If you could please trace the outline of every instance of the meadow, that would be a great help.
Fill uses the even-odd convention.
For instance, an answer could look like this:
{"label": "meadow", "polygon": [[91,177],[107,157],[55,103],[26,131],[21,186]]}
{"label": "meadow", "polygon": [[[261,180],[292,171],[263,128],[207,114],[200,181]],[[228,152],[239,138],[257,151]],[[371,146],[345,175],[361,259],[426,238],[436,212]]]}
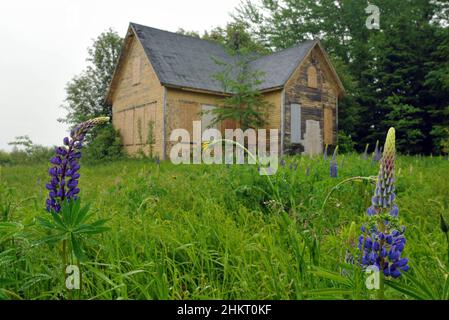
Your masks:
{"label": "meadow", "polygon": [[[177,166],[164,161],[159,165],[151,160],[127,160],[96,165],[82,165],[80,183],[82,202],[89,202],[95,217],[108,219],[109,231],[89,238],[85,249],[86,259],[82,264],[82,290],[69,293],[65,287],[65,275],[60,256],[61,247],[39,241],[49,233],[36,220],[50,214],[45,211],[49,164],[0,167],[0,298],[5,299],[377,299],[376,293],[365,288],[366,276],[357,264],[357,242],[363,217],[371,202],[375,181],[365,178],[378,175],[379,163],[355,154],[338,156],[338,178],[329,177],[329,161],[322,158],[288,157],[273,177],[259,176],[256,166],[197,165]],[[440,226],[440,214],[449,222],[449,160],[441,157],[399,156],[396,163],[396,188],[400,219],[406,227],[407,246],[404,253],[409,259],[410,270],[399,279],[387,281],[384,299],[449,299],[449,267],[448,244]]]}

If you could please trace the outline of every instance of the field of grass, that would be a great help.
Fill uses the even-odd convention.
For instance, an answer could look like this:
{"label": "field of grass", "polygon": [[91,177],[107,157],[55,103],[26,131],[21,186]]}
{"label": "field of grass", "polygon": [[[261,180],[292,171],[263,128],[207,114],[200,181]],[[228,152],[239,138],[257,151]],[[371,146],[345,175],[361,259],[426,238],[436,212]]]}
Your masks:
{"label": "field of grass", "polygon": [[[85,250],[88,259],[82,263],[82,292],[69,293],[65,287],[65,277],[60,255],[61,246],[38,242],[48,233],[35,219],[49,215],[44,209],[47,192],[44,186],[48,179],[48,165],[0,167],[0,298],[7,299],[344,299],[376,299],[376,294],[365,287],[365,274],[346,258],[357,255],[356,241],[364,214],[371,201],[374,185],[372,181],[359,179],[344,181],[352,177],[377,176],[378,164],[354,155],[339,156],[339,178],[329,178],[329,162],[321,158],[293,157],[286,159],[286,165],[270,178],[259,175],[255,166],[209,166],[203,165],[175,166],[169,163],[156,164],[148,160],[130,160],[94,166],[82,166],[80,184],[82,201],[90,203],[95,217],[108,219],[109,231],[89,238]],[[449,219],[449,160],[439,157],[399,157],[397,162],[397,203],[400,209],[399,215],[406,228],[407,245],[404,253],[410,260],[410,270],[401,278],[387,283],[385,299],[449,299],[449,268],[447,238],[440,228],[440,214]],[[355,222],[356,234],[351,234],[350,225]]]}

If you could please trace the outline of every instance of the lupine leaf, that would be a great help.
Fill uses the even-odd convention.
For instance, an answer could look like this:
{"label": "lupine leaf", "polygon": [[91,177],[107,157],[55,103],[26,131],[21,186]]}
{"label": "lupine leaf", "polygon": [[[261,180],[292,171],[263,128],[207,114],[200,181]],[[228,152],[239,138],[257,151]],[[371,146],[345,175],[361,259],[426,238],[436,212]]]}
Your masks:
{"label": "lupine leaf", "polygon": [[392,288],[406,295],[407,296],[414,298],[418,300],[426,300],[430,299],[426,296],[421,294],[423,293],[418,291],[415,288],[402,284],[401,283],[389,280],[386,280],[385,283]]}
{"label": "lupine leaf", "polygon": [[82,249],[81,244],[81,240],[80,242],[74,234],[71,234],[71,243],[74,255],[80,261],[85,261],[85,256]]}
{"label": "lupine leaf", "polygon": [[76,226],[83,222],[84,222],[87,217],[87,215],[90,209],[90,204],[85,205],[85,206],[78,210],[76,218],[74,222],[74,226]]}

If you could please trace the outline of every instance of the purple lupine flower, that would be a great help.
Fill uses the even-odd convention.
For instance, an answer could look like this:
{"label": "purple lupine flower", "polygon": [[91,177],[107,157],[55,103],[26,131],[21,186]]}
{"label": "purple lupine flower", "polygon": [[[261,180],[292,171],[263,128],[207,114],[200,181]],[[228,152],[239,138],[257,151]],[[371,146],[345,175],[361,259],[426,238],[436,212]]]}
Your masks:
{"label": "purple lupine flower", "polygon": [[285,159],[283,157],[280,161],[280,165],[283,167],[285,167],[286,163]]}
{"label": "purple lupine flower", "polygon": [[375,266],[386,276],[397,278],[404,272],[409,270],[408,259],[402,256],[406,241],[405,234],[405,226],[399,227],[398,222],[399,207],[394,203],[395,197],[394,189],[395,148],[395,131],[392,127],[388,133],[383,154],[381,161],[378,179],[374,195],[372,199],[372,205],[367,209],[368,225],[361,228],[362,234],[359,238],[359,242],[358,246],[361,252],[361,263],[362,267]]}
{"label": "purple lupine flower", "polygon": [[296,171],[298,167],[299,164],[296,162],[292,162],[291,164],[290,162],[289,169],[292,171]]}
{"label": "purple lupine flower", "polygon": [[362,234],[359,238],[358,247],[362,252],[361,259],[361,264],[366,267],[370,266],[374,266],[383,272],[385,276],[390,276],[397,279],[401,274],[401,273],[409,270],[408,262],[407,258],[402,257],[402,253],[404,249],[406,241],[404,234],[405,228],[400,231],[395,229],[391,232],[381,232],[375,227],[368,230],[365,226],[362,230]]}
{"label": "purple lupine flower", "polygon": [[364,152],[362,156],[363,160],[367,160],[368,158],[368,152],[369,144],[366,144]]}
{"label": "purple lupine flower", "polygon": [[109,122],[109,117],[102,117],[89,120],[79,125],[71,131],[70,136],[63,139],[64,146],[55,148],[55,156],[49,160],[52,165],[48,172],[51,178],[49,183],[45,184],[49,192],[49,195],[46,201],[46,211],[59,213],[63,202],[67,200],[76,199],[80,191],[78,187],[78,180],[80,176],[79,172],[80,166],[78,162],[81,157],[81,151],[86,134],[90,129],[96,125]]}
{"label": "purple lupine flower", "polygon": [[328,144],[326,144],[325,147],[323,155],[324,160],[327,160],[328,158]]}
{"label": "purple lupine flower", "polygon": [[336,155],[337,157],[338,146],[337,146],[334,151],[331,162],[330,163],[330,177],[335,178],[339,177],[338,176],[338,165]]}
{"label": "purple lupine flower", "polygon": [[372,163],[379,162],[382,158],[382,148],[379,148],[379,142],[377,139],[376,144],[376,146],[374,152],[373,151]]}

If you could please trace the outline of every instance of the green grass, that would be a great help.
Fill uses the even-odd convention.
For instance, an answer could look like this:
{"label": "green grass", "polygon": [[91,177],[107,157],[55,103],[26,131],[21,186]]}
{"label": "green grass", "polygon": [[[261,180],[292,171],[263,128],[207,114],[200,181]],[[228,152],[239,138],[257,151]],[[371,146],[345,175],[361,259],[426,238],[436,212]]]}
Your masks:
{"label": "green grass", "polygon": [[[379,165],[361,159],[359,155],[339,156],[339,179],[329,178],[329,164],[320,158],[311,159],[303,157],[287,158],[287,165],[270,178],[260,176],[255,166],[208,166],[202,165],[180,166],[164,163],[159,167],[149,161],[130,160],[95,166],[82,166],[80,183],[82,201],[91,203],[96,218],[108,218],[110,231],[89,239],[86,249],[88,260],[82,264],[83,286],[80,296],[67,292],[60,255],[61,246],[38,243],[47,233],[35,219],[47,215],[44,209],[48,165],[4,167],[0,169],[0,246],[0,299],[59,299],[63,298],[102,299],[374,299],[376,295],[365,288],[365,275],[355,266],[345,262],[346,253],[355,251],[348,231],[352,222],[356,223],[358,232],[365,210],[369,205],[374,186],[367,180],[352,180],[342,184],[332,192],[325,204],[325,199],[338,183],[355,176],[376,176]],[[388,284],[385,299],[449,299],[448,262],[446,238],[440,229],[439,215],[443,214],[449,221],[449,160],[441,158],[401,157],[397,160],[397,202],[403,224],[407,226],[405,255],[409,257],[411,269],[405,277]],[[289,170],[292,162],[299,163],[298,170]],[[274,196],[278,192],[282,203]],[[267,179],[272,179],[274,190]]]}

